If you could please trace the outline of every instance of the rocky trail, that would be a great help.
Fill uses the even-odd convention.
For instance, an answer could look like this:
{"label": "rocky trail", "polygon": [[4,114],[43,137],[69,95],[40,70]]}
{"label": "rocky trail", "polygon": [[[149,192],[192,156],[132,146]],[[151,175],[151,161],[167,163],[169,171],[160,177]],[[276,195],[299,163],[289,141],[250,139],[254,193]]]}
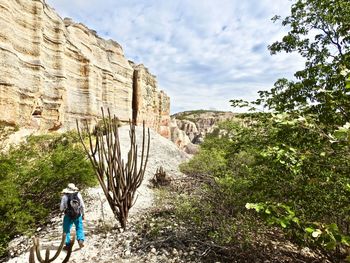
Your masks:
{"label": "rocky trail", "polygon": [[[77,242],[74,244],[73,251],[69,261],[73,263],[88,262],[180,262],[175,259],[169,259],[167,253],[158,253],[154,248],[150,248],[149,251],[133,251],[132,244],[137,241],[138,237],[137,221],[139,221],[153,204],[153,190],[151,189],[149,180],[154,176],[156,169],[162,166],[169,176],[174,178],[178,178],[183,176],[178,169],[179,164],[189,158],[186,154],[179,150],[173,143],[157,134],[157,133],[151,130],[151,142],[149,159],[143,183],[138,190],[138,196],[135,205],[131,209],[126,231],[119,231],[117,223],[100,187],[90,188],[82,192],[86,205],[86,210],[84,223],[86,239],[85,247],[80,250]],[[48,248],[52,249],[50,255],[53,255],[60,243],[62,231],[62,215],[57,215],[52,218],[47,226],[37,230],[36,235],[40,240],[41,247],[44,249]],[[30,237],[18,237],[10,243],[10,252],[13,257],[5,262],[12,263],[28,262],[29,256],[29,249],[32,244]],[[122,153],[126,153],[129,148],[129,127],[123,127],[119,129],[120,135],[121,147]],[[142,135],[142,128],[138,127],[136,129],[138,145],[141,143]],[[54,262],[61,262],[65,256],[65,252],[61,252],[60,257]],[[42,249],[42,256],[46,252]]]}

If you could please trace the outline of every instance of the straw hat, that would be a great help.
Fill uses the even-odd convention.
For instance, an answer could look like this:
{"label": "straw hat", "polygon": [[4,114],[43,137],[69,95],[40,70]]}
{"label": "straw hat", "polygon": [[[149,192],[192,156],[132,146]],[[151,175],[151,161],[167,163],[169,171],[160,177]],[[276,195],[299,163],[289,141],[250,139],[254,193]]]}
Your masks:
{"label": "straw hat", "polygon": [[62,192],[63,193],[75,193],[79,191],[79,190],[73,183],[69,183],[67,187],[68,188],[63,189]]}

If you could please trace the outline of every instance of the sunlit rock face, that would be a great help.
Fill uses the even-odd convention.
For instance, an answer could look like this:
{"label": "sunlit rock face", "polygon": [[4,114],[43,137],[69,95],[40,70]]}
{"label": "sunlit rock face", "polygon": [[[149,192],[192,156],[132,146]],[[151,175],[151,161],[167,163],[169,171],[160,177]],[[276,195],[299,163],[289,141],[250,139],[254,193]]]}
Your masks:
{"label": "sunlit rock face", "polygon": [[191,141],[184,131],[180,129],[177,125],[177,123],[176,119],[172,119],[170,123],[170,130],[171,136],[170,138],[173,143],[177,145],[180,149],[184,150],[187,144],[191,143]]}
{"label": "sunlit rock face", "polygon": [[176,123],[179,129],[185,132],[185,133],[189,138],[191,141],[192,142],[199,132],[195,123],[191,121],[187,120],[176,120]]}
{"label": "sunlit rock face", "polygon": [[[144,119],[147,125],[169,137],[169,99],[164,92],[158,90],[155,78],[141,65],[133,65],[125,57],[121,46],[114,41],[101,39],[96,33],[80,23],[76,23],[69,19],[62,20],[60,16],[42,0],[0,0],[0,120],[23,127],[30,127],[40,131],[67,130],[75,128],[75,121],[87,120],[91,124],[95,124],[101,116],[101,107],[105,109],[109,108],[111,114],[116,116],[123,121],[133,120],[140,124]],[[135,71],[140,71],[140,81],[135,85]],[[136,104],[133,100],[137,98],[140,108],[133,108]]]}
{"label": "sunlit rock face", "polygon": [[133,87],[134,92],[133,96],[133,119],[137,121],[138,125],[145,121],[146,126],[155,127],[158,132],[165,137],[170,138],[170,131],[169,127],[170,119],[170,98],[162,91],[158,92],[156,77],[152,75],[144,65],[136,65],[130,61],[130,65],[134,68]]}
{"label": "sunlit rock face", "polygon": [[[199,144],[203,142],[204,138],[207,134],[212,132],[218,128],[218,124],[226,120],[235,120],[235,114],[231,112],[216,111],[204,110],[198,110],[196,111],[188,111],[182,112],[172,115],[172,119],[170,127],[171,131],[171,140],[182,148],[188,145],[188,141],[194,144]],[[188,152],[193,152],[198,149],[191,144]]]}

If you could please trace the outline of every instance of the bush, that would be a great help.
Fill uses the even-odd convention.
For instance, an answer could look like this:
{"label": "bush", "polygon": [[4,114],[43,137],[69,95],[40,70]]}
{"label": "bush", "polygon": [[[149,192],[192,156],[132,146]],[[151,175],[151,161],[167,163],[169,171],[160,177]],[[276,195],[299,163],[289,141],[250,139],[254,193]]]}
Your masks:
{"label": "bush", "polygon": [[[348,214],[350,207],[347,201],[350,196],[350,165],[350,158],[348,145],[336,142],[333,137],[324,131],[324,127],[314,121],[312,116],[301,117],[284,114],[275,115],[267,114],[256,114],[251,116],[245,116],[241,122],[227,122],[221,125],[221,129],[225,128],[225,133],[214,133],[206,138],[199,153],[188,163],[181,166],[183,172],[188,174],[206,178],[205,183],[200,191],[200,199],[196,197],[182,203],[188,208],[186,213],[202,226],[211,226],[208,233],[215,233],[215,239],[231,240],[222,229],[228,221],[232,222],[239,216],[244,216],[248,213],[245,204],[250,203],[267,203],[282,204],[294,211],[296,218],[307,225],[311,222],[319,222],[315,225],[337,225],[341,234],[349,235]],[[305,232],[294,235],[302,238],[302,242],[309,243],[308,238],[303,239]],[[293,229],[299,231],[304,231],[301,227]],[[340,133],[341,129],[335,133]]]}
{"label": "bush", "polygon": [[12,148],[6,153],[0,154],[0,171],[2,171],[0,177],[0,255],[4,256],[6,251],[6,247],[9,240],[18,234],[24,234],[32,232],[35,227],[46,222],[50,213],[58,210],[61,190],[70,182],[74,182],[78,187],[82,188],[96,184],[96,180],[92,168],[78,139],[77,134],[71,132],[63,134],[36,136],[29,137],[26,143],[21,144],[18,148]]}
{"label": "bush", "polygon": [[219,149],[207,150],[204,149],[200,151],[200,154],[196,155],[192,158],[190,162],[186,163],[180,165],[181,172],[194,176],[199,175],[203,176],[204,175],[213,175],[219,172],[226,167],[226,161],[224,157],[225,152]]}

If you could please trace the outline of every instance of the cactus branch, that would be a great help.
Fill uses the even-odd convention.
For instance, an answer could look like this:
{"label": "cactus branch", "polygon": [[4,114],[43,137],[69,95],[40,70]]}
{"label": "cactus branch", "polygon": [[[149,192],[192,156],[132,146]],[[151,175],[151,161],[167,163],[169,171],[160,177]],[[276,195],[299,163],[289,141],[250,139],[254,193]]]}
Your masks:
{"label": "cactus branch", "polygon": [[33,245],[30,249],[29,263],[35,263],[35,248]]}
{"label": "cactus branch", "polygon": [[[66,234],[64,233],[63,232],[61,242],[54,256],[50,259],[50,251],[47,247],[45,254],[45,259],[42,258],[40,251],[40,246],[39,239],[35,237],[33,239],[33,245],[30,250],[29,261],[29,263],[35,263],[35,252],[37,257],[37,258],[40,263],[49,263],[54,261],[58,257],[61,252],[65,242]],[[73,235],[70,246],[69,246],[66,257],[65,258],[62,262],[63,263],[68,262],[69,259],[71,254],[73,245],[75,241],[75,236]]]}
{"label": "cactus branch", "polygon": [[[143,121],[143,131],[141,151],[141,160],[139,164],[138,159],[138,148],[136,142],[135,125],[129,121],[130,129],[129,133],[130,141],[130,147],[127,156],[126,162],[122,158],[118,129],[119,120],[115,116],[112,118],[109,109],[106,117],[102,108],[103,128],[95,127],[96,134],[92,133],[86,121],[84,129],[79,127],[78,121],[76,121],[77,128],[81,142],[95,171],[96,176],[106,197],[109,205],[121,225],[125,230],[129,211],[134,204],[136,190],[142,183],[148,160],[150,144],[150,132],[147,128],[148,134],[146,143],[146,133],[145,124]],[[87,133],[89,143],[86,144],[82,133]]]}

